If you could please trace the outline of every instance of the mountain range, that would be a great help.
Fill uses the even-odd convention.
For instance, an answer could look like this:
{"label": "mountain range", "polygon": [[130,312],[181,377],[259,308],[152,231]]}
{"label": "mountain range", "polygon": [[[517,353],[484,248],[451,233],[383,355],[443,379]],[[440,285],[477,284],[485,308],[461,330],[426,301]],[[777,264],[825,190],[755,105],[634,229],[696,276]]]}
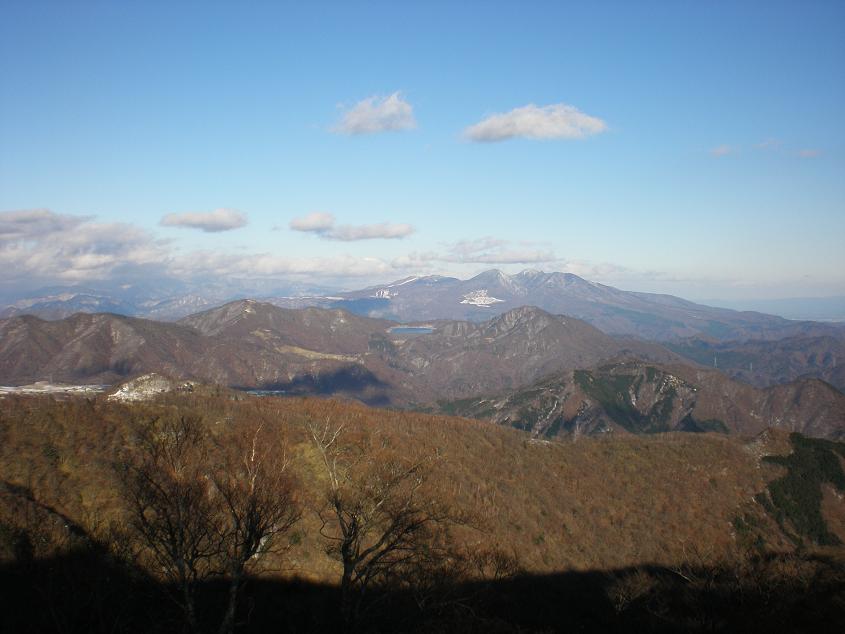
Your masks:
{"label": "mountain range", "polygon": [[388,284],[327,297],[269,298],[270,303],[290,307],[313,305],[344,308],[356,313],[402,321],[440,319],[485,320],[519,306],[532,305],[554,314],[564,314],[584,320],[608,334],[631,336],[649,340],[668,341],[697,336],[718,340],[769,340],[792,336],[845,336],[845,327],[810,321],[793,321],[770,315],[705,306],[669,295],[625,291],[584,279],[574,274],[528,270],[515,275],[508,275],[498,270],[489,270],[468,280],[439,276],[411,277]]}
{"label": "mountain range", "polygon": [[372,403],[407,405],[519,386],[552,371],[587,366],[628,354],[655,361],[674,361],[680,357],[658,345],[634,340],[624,341],[609,336],[580,320],[554,316],[532,307],[518,308],[485,322],[436,321],[418,329],[402,328],[395,322],[356,315],[339,309],[287,309],[246,299],[168,323],[109,314],[78,314],[62,320],[46,321],[29,315],[0,321],[0,382],[18,384],[39,380],[91,383],[112,383],[134,375],[153,371],[231,386],[296,393],[341,393]]}
{"label": "mountain range", "polygon": [[351,397],[370,404],[456,413],[495,420],[545,437],[565,433],[598,433],[614,430],[642,433],[674,430],[755,433],[770,425],[836,439],[845,427],[845,395],[822,381],[806,379],[761,390],[689,361],[660,344],[610,336],[580,319],[550,314],[535,307],[519,307],[483,321],[434,320],[408,325],[334,309],[287,309],[251,300],[240,300],[169,323],[110,314],[80,314],[51,322],[29,315],[0,320],[0,383],[21,385],[40,380],[112,384],[149,372],[238,388]]}
{"label": "mountain range", "polygon": [[171,284],[158,288],[150,284],[127,285],[103,290],[76,287],[44,289],[25,297],[7,298],[5,307],[0,307],[0,318],[29,314],[48,319],[60,319],[78,312],[106,312],[163,320],[177,320],[196,312],[221,305],[234,299],[250,297],[288,308],[314,307],[343,309],[356,314],[402,322],[414,322],[441,319],[480,321],[522,306],[535,306],[553,314],[565,314],[586,321],[608,334],[630,336],[649,340],[672,341],[693,337],[716,341],[772,340],[788,337],[819,336],[845,337],[845,325],[791,320],[761,313],[710,307],[668,295],[626,291],[586,280],[574,274],[528,270],[512,276],[497,270],[489,270],[467,280],[441,276],[415,276],[355,291],[335,292],[299,284],[244,280],[227,283],[206,283],[190,287],[183,284]]}
{"label": "mountain range", "polygon": [[7,292],[0,295],[0,318],[24,315],[33,315],[46,319],[63,319],[79,312],[90,313],[108,312],[122,315],[169,321],[174,321],[191,314],[227,303],[245,297],[262,297],[270,295],[313,295],[317,293],[329,294],[328,288],[287,281],[239,279],[197,281],[190,284],[166,278],[153,281],[139,281],[91,287],[77,285],[45,287],[29,292]]}

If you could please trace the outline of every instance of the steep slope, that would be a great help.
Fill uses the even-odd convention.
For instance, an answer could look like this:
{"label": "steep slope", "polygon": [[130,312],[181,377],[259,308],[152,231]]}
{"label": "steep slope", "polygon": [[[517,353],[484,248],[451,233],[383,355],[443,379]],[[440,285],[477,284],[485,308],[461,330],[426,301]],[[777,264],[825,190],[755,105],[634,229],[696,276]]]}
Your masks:
{"label": "steep slope", "polygon": [[845,396],[827,384],[816,380],[802,380],[765,389],[759,389],[730,379],[719,372],[682,365],[663,366],[631,361],[606,365],[593,369],[557,373],[520,389],[485,398],[468,399],[441,404],[446,412],[485,419],[529,431],[535,436],[551,437],[570,434],[596,434],[613,432],[650,433],[673,431],[716,431],[725,433],[756,434],[769,427],[801,432],[807,435],[835,439],[845,438]]}

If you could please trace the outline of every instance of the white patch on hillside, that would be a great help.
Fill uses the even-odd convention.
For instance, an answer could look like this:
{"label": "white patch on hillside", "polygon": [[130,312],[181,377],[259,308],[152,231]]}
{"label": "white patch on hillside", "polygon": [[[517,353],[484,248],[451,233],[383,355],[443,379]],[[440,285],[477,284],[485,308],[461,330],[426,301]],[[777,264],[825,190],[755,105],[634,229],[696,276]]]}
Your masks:
{"label": "white patch on hillside", "polygon": [[473,291],[463,296],[463,300],[459,303],[472,305],[480,307],[488,307],[493,304],[499,302],[504,302],[504,300],[489,296],[486,289],[480,289],[482,290]]}
{"label": "white patch on hillside", "polygon": [[419,280],[420,276],[412,276],[392,284],[390,284],[378,289],[372,297],[382,299],[390,299],[398,295],[399,291],[391,291],[390,289],[410,283]]}
{"label": "white patch on hillside", "polygon": [[141,401],[151,399],[158,395],[173,391],[193,391],[193,382],[178,382],[154,373],[150,373],[125,382],[112,394],[108,396],[109,400],[124,402]]}
{"label": "white patch on hillside", "polygon": [[32,384],[20,386],[0,386],[0,396],[7,394],[72,394],[87,395],[94,394],[105,391],[110,386],[97,384],[85,385],[54,384],[46,381],[40,381]]}
{"label": "white patch on hillside", "polygon": [[402,285],[421,279],[417,276],[411,276],[411,277],[396,283],[388,285],[388,289],[389,288],[397,286],[402,286]]}

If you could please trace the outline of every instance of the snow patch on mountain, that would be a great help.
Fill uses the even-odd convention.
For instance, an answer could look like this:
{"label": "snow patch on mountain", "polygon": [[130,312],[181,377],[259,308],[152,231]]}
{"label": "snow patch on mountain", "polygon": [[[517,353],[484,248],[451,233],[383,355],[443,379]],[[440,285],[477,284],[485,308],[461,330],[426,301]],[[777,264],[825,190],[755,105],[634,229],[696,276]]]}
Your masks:
{"label": "snow patch on mountain", "polygon": [[418,277],[420,276],[412,276],[405,279],[395,283],[388,285],[388,288],[397,286],[401,286],[408,283],[413,282],[421,278]]}
{"label": "snow patch on mountain", "polygon": [[488,307],[493,304],[506,301],[488,295],[487,289],[479,289],[481,290],[472,291],[464,295],[461,304],[467,304],[482,307]]}

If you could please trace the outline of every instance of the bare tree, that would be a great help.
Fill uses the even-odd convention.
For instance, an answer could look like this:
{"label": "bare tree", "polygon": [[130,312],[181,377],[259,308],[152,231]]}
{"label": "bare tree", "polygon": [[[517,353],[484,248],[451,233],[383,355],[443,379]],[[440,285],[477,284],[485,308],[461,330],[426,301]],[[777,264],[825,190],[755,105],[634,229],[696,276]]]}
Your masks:
{"label": "bare tree", "polygon": [[134,450],[129,453],[123,480],[130,508],[130,526],[139,537],[151,561],[179,591],[177,602],[182,610],[189,630],[196,633],[199,629],[195,604],[195,592],[197,583],[212,573],[219,548],[213,505],[210,499],[208,482],[201,468],[207,457],[207,447],[198,420],[181,416],[177,419],[156,420],[140,431]]}
{"label": "bare tree", "polygon": [[424,491],[431,457],[410,458],[399,455],[383,445],[377,448],[365,443],[352,443],[343,438],[344,426],[322,425],[309,423],[309,433],[321,457],[329,483],[324,506],[318,512],[321,522],[321,534],[328,542],[327,553],[338,558],[342,565],[341,582],[341,611],[346,631],[354,631],[360,623],[362,605],[367,591],[372,585],[394,579],[405,568],[409,569],[426,558],[434,558],[439,551],[445,552],[443,537],[452,517]]}
{"label": "bare tree", "polygon": [[213,575],[229,575],[229,589],[227,605],[219,630],[224,634],[233,630],[239,591],[248,565],[258,556],[274,548],[273,539],[290,529],[300,516],[285,458],[277,443],[268,442],[261,446],[260,428],[245,437],[244,430],[238,430],[224,443],[212,443],[209,434],[197,419],[182,417],[176,419],[155,420],[140,432],[136,445],[128,453],[123,479],[130,507],[130,523],[152,563],[179,590],[177,600],[190,631],[197,632],[200,628],[195,599],[197,583]]}
{"label": "bare tree", "polygon": [[222,559],[229,579],[229,588],[227,608],[219,630],[221,634],[231,633],[234,628],[238,593],[248,565],[260,555],[283,547],[275,538],[288,532],[301,516],[293,481],[289,475],[288,464],[283,448],[262,433],[262,428],[258,427],[251,436],[239,435],[234,440],[234,451],[228,454],[234,459],[224,460],[213,476],[213,480],[222,502],[222,513],[219,540]]}

